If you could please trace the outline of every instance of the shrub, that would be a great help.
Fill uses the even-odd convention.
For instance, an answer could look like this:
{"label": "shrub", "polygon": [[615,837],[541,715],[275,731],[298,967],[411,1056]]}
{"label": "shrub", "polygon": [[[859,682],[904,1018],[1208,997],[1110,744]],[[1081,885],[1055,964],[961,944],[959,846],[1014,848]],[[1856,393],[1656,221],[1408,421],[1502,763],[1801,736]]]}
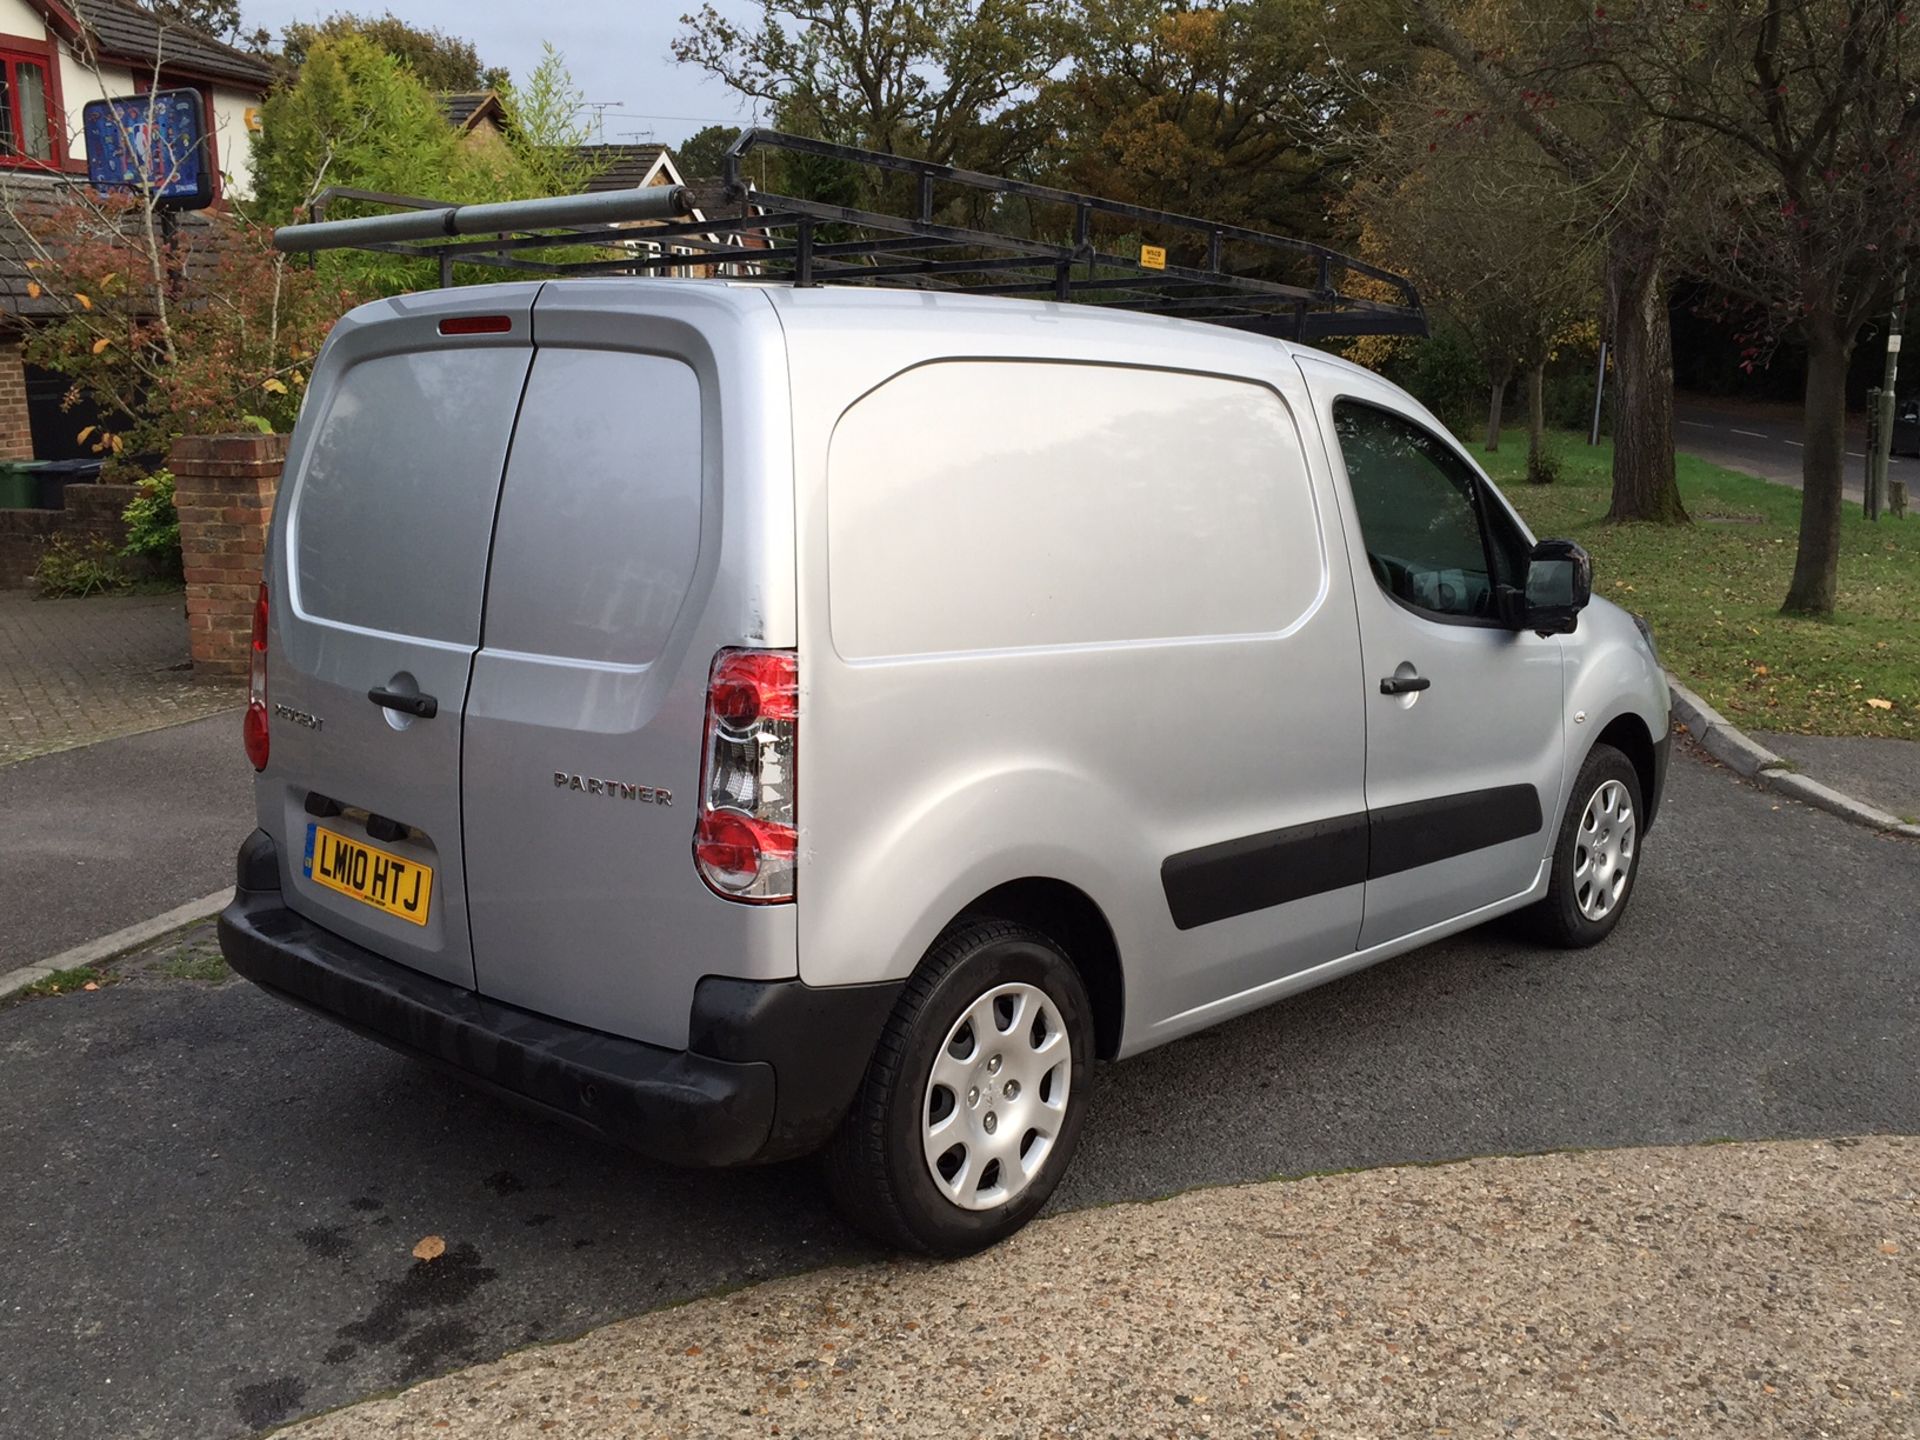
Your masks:
{"label": "shrub", "polygon": [[1561,463],[1549,445],[1543,445],[1538,451],[1529,454],[1526,467],[1526,478],[1529,484],[1540,485],[1554,484],[1561,476]]}
{"label": "shrub", "polygon": [[123,588],[130,583],[117,552],[105,540],[95,537],[81,547],[61,536],[48,544],[32,576],[42,598],[82,598]]}
{"label": "shrub", "polygon": [[161,469],[139,482],[139,492],[122,513],[128,527],[126,544],[121,554],[127,557],[145,557],[164,575],[176,578],[182,574],[180,530],[174,499],[175,491],[174,478],[170,471]]}

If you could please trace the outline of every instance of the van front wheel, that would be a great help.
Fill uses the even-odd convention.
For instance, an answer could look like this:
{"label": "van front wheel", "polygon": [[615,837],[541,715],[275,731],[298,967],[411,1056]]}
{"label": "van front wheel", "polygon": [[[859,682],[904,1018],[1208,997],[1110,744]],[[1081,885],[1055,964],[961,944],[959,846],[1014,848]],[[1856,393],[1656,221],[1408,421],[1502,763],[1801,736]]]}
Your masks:
{"label": "van front wheel", "polygon": [[1089,999],[1078,973],[1058,947],[1039,933],[1004,921],[964,921],[943,933],[910,979],[879,1041],[854,1105],[827,1154],[827,1173],[834,1196],[848,1218],[888,1245],[950,1257],[987,1248],[1020,1228],[1045,1204],[1071,1157],[1083,1118],[1094,1044]]}
{"label": "van front wheel", "polygon": [[1538,939],[1567,949],[1595,945],[1612,931],[1629,903],[1638,866],[1642,803],[1638,774],[1626,756],[1610,745],[1596,744],[1578,774],[1556,843],[1549,892],[1524,913]]}

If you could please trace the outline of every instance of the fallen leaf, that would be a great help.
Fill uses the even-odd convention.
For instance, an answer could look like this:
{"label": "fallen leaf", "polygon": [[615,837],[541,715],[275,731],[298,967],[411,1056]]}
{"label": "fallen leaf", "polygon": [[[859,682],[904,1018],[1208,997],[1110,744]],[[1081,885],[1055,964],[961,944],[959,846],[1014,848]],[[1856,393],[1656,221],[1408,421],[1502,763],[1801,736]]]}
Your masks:
{"label": "fallen leaf", "polygon": [[95,991],[99,989],[97,982],[89,981],[84,984],[82,988],[86,991]]}
{"label": "fallen leaf", "polygon": [[85,443],[97,428],[93,425],[88,425],[78,432],[76,439],[77,443]]}
{"label": "fallen leaf", "polygon": [[1763,664],[1753,666],[1753,674],[1757,676],[1767,676],[1770,672],[1769,667]]}
{"label": "fallen leaf", "polygon": [[684,1354],[689,1357],[698,1357],[702,1352],[701,1346],[696,1345],[692,1345],[685,1349]]}
{"label": "fallen leaf", "polygon": [[428,1235],[420,1240],[413,1249],[412,1254],[416,1259],[430,1262],[445,1254],[446,1244],[443,1238],[437,1235]]}
{"label": "fallen leaf", "polygon": [[92,354],[99,355],[109,348],[112,342],[110,338],[106,337],[102,337],[96,341],[92,347]]}
{"label": "fallen leaf", "polygon": [[287,387],[285,383],[276,378],[270,378],[262,382],[262,388],[270,393],[279,394],[287,394]]}
{"label": "fallen leaf", "polygon": [[89,296],[81,292],[75,292],[74,299],[80,305],[82,309],[90,311],[93,307]]}
{"label": "fallen leaf", "polygon": [[38,282],[29,282],[26,288],[29,298],[38,299],[42,293],[42,288]]}
{"label": "fallen leaf", "polygon": [[1888,1255],[1894,1255],[1899,1253],[1900,1247],[1896,1242],[1890,1241],[1883,1241],[1880,1246],[1881,1252]]}
{"label": "fallen leaf", "polygon": [[1870,707],[1882,710],[1890,710],[1894,708],[1893,703],[1889,699],[1877,698],[1868,698],[1867,703]]}

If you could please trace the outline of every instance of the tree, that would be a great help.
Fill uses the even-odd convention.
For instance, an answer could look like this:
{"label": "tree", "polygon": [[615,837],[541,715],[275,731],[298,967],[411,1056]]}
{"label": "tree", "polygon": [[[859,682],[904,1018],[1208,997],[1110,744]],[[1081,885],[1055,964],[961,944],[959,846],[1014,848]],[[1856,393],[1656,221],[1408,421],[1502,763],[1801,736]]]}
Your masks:
{"label": "tree", "polygon": [[1379,137],[1369,154],[1371,175],[1353,188],[1348,203],[1362,219],[1362,250],[1372,258],[1410,274],[1430,309],[1458,324],[1472,339],[1486,368],[1490,394],[1485,449],[1498,449],[1505,391],[1517,371],[1524,378],[1527,404],[1530,480],[1550,480],[1553,467],[1545,449],[1544,374],[1555,352],[1594,313],[1599,256],[1593,238],[1576,221],[1577,208],[1562,177],[1526,139],[1491,117],[1436,126],[1430,112],[1406,129],[1390,129]]}
{"label": "tree", "polygon": [[1346,97],[1318,44],[1314,12],[1289,0],[1218,0],[1212,4],[1147,0],[1081,0],[1070,12],[1067,31],[1068,71],[1041,91],[1048,120],[1059,136],[1054,161],[1065,185],[1159,209],[1190,213],[1306,238],[1325,238],[1342,156],[1332,142]]}
{"label": "tree", "polygon": [[739,126],[709,125],[696,132],[674,149],[675,161],[682,176],[690,180],[717,178],[722,174],[724,153],[742,133]]}
{"label": "tree", "polygon": [[168,239],[156,224],[153,201],[133,193],[102,194],[75,186],[59,206],[34,205],[8,185],[0,200],[28,250],[29,294],[57,305],[54,317],[27,330],[23,356],[69,381],[69,406],[83,402],[106,418],[77,435],[117,468],[139,457],[161,454],[181,435],[253,428],[291,429],[313,357],[336,317],[360,298],[271,249],[271,234],[223,214],[208,214]]}
{"label": "tree", "polygon": [[[510,78],[505,68],[484,65],[473,42],[436,29],[411,25],[390,11],[378,16],[339,12],[317,22],[293,21],[282,31],[282,51],[285,62],[296,71],[303,69],[317,43],[357,36],[367,40],[409,68],[428,90],[435,92],[466,92],[507,87]],[[186,3],[220,4],[226,0],[182,0]]]}
{"label": "tree", "polygon": [[[550,47],[524,87],[509,86],[503,96],[509,120],[504,147],[470,147],[446,120],[437,99],[407,65],[361,34],[317,41],[295,83],[271,93],[264,108],[263,127],[252,154],[255,195],[248,212],[273,225],[303,216],[325,188],[338,186],[459,203],[497,201],[579,191],[599,167],[578,151],[586,135],[580,98],[561,57]],[[390,294],[434,282],[413,262],[352,250],[320,256],[320,269],[357,288]],[[367,211],[349,201],[328,209],[332,219]]]}
{"label": "tree", "polygon": [[[1666,302],[1674,214],[1698,181],[1702,140],[1696,131],[1660,119],[1641,105],[1620,103],[1617,78],[1589,45],[1588,8],[1557,2],[1517,10],[1483,0],[1464,0],[1442,9],[1442,0],[1405,0],[1404,16],[1417,42],[1450,59],[1460,80],[1459,90],[1437,96],[1401,91],[1400,103],[1428,103],[1457,117],[1489,110],[1539,147],[1579,198],[1580,215],[1604,240],[1604,311],[1616,382],[1611,521],[1686,522],[1675,474],[1671,332]],[[1692,69],[1710,66],[1715,57],[1695,55]],[[1349,67],[1364,77],[1364,64]]]}
{"label": "tree", "polygon": [[782,124],[833,141],[991,171],[1036,151],[1043,135],[1031,96],[1060,62],[1064,51],[1064,27],[1047,0],[762,0],[758,25],[733,21],[710,4],[686,17],[672,48],[676,59],[699,67],[777,114]]}
{"label": "tree", "polygon": [[209,34],[224,41],[233,41],[240,33],[242,22],[239,0],[152,0],[150,7],[156,16]]}
{"label": "tree", "polygon": [[[1830,615],[1836,597],[1845,456],[1845,391],[1849,360],[1863,327],[1889,307],[1902,265],[1920,258],[1920,50],[1908,13],[1892,0],[1705,0],[1626,7],[1590,23],[1593,49],[1606,57],[1622,91],[1662,124],[1686,126],[1711,139],[1722,154],[1680,225],[1695,264],[1726,290],[1761,308],[1769,334],[1798,333],[1807,352],[1801,520],[1795,568],[1783,609],[1789,613]],[[1694,63],[1701,53],[1719,58],[1711,68]]]}

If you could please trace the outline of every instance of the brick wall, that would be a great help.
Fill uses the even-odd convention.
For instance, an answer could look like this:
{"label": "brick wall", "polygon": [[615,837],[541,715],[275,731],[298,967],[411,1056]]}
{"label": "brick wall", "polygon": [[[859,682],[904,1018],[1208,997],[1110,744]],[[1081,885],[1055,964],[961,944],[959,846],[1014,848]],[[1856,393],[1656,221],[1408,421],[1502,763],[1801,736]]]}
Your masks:
{"label": "brick wall", "polygon": [[[125,544],[126,528],[120,514],[137,493],[136,486],[112,484],[76,484],[66,488],[66,510],[0,509],[0,587],[27,586],[45,545],[58,536],[82,546],[95,537],[107,542],[116,552]],[[129,565],[136,573],[140,567]]]}
{"label": "brick wall", "polygon": [[18,340],[0,340],[0,460],[34,459],[34,450],[29,418],[25,374]]}
{"label": "brick wall", "polygon": [[180,520],[190,646],[196,672],[229,678],[247,674],[253,606],[260,578],[272,508],[287,450],[287,436],[255,434],[182,438],[173,445],[168,462],[176,484],[176,505]]}

